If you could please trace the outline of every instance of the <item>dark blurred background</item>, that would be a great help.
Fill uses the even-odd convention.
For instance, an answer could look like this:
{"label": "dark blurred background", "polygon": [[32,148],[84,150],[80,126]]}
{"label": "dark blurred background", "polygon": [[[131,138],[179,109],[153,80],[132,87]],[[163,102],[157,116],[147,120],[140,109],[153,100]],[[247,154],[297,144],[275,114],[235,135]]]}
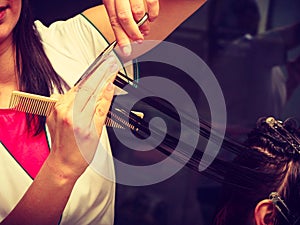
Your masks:
{"label": "dark blurred background", "polygon": [[[300,14],[300,0],[208,0],[206,4],[169,36],[167,40],[181,45],[193,51],[207,63],[217,78],[221,87],[226,101],[228,121],[227,134],[242,139],[247,131],[253,127],[258,117],[273,115],[282,119],[290,116],[300,119],[299,107],[300,93],[299,85],[300,81],[300,34],[299,30]],[[175,175],[164,182],[144,187],[133,187],[117,184],[116,211],[115,225],[190,225],[211,224],[217,203],[220,188],[218,184],[188,169],[184,168]],[[87,8],[100,3],[100,1],[86,0],[43,1],[31,0],[36,19],[40,20],[47,25],[54,21],[68,18]],[[184,74],[180,71],[162,65],[140,64],[140,77],[147,76],[154,74],[159,74],[168,78],[172,75],[187,91],[191,95],[198,107],[200,116],[206,118],[209,112],[205,98],[201,91],[195,91],[193,83],[188,82]],[[120,143],[115,137],[113,132],[109,129],[114,155],[123,160],[129,160],[133,163],[153,163],[153,158],[160,159],[158,153],[146,155],[135,154]],[[140,107],[148,118],[157,113],[143,105]],[[173,133],[178,132],[178,128],[174,127]],[[204,141],[200,138],[199,145]]]}

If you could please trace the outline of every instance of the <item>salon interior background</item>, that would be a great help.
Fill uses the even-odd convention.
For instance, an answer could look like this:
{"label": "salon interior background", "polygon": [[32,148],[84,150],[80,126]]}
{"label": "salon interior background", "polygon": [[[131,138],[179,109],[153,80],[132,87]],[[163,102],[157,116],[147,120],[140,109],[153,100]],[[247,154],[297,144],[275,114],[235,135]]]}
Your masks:
{"label": "salon interior background", "polygon": [[[266,35],[266,31],[300,22],[300,0],[208,0],[206,4],[172,34],[167,40],[182,45],[199,55],[210,67],[215,74],[224,93],[228,115],[228,133],[239,138],[253,125],[257,117],[272,114],[280,117],[293,116],[300,120],[299,106],[300,96],[300,90],[297,85],[300,81],[300,72],[298,68],[298,83],[294,81],[295,91],[287,98],[286,93],[288,72],[286,66],[288,62],[299,56],[300,34],[294,37],[296,45],[288,51],[275,33],[270,36]],[[161,183],[145,187],[130,187],[123,185],[117,185],[116,214],[116,225],[133,225],[137,224],[150,225],[206,225],[210,224],[218,198],[219,185],[187,169],[183,169],[169,179]],[[31,0],[36,18],[47,24],[59,19],[65,19],[91,6],[98,4],[101,0],[55,0],[49,1]],[[200,115],[205,119],[209,113],[202,92],[194,91],[194,84],[187,82],[184,74],[177,70],[163,65],[153,66],[145,64],[140,66],[140,77],[147,76],[153,74],[159,74],[166,77],[178,73],[176,81],[186,89],[198,105]],[[121,159],[128,160],[132,163],[151,163],[154,157],[160,158],[154,153],[145,156],[124,151],[125,147],[115,139],[114,135],[111,131],[112,147],[115,155]],[[158,113],[142,105],[140,109],[145,111],[146,117]]]}

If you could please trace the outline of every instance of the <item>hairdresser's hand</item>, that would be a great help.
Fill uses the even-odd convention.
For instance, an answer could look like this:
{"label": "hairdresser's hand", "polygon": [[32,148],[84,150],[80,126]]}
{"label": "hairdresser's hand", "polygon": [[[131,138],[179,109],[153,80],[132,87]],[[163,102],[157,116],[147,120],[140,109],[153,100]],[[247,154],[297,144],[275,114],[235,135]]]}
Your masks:
{"label": "hairdresser's hand", "polygon": [[109,16],[112,27],[118,43],[122,51],[125,56],[129,56],[131,52],[130,40],[135,41],[141,41],[144,39],[143,35],[147,35],[150,30],[149,22],[145,22],[142,26],[138,27],[136,23],[143,17],[146,12],[148,12],[150,22],[154,21],[157,16],[159,12],[159,0],[102,0],[105,6]]}
{"label": "hairdresser's hand", "polygon": [[[110,106],[114,91],[114,87],[112,83],[118,69],[114,60],[102,63],[101,68],[98,69],[99,73],[95,74],[85,81],[80,83],[65,94],[54,97],[59,99],[50,115],[47,119],[47,123],[50,132],[52,145],[50,154],[51,162],[54,165],[62,171],[66,177],[77,178],[82,174],[92,159],[96,151],[103,126],[105,122],[106,116]],[[109,75],[110,80],[106,81],[104,85],[99,85],[100,81],[100,77],[105,75]]]}

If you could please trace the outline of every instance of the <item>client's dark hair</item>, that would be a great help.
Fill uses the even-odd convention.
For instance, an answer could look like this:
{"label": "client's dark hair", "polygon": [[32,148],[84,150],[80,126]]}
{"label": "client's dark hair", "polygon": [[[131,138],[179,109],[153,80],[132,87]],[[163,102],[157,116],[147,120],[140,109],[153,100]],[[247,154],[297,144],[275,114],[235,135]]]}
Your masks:
{"label": "client's dark hair", "polygon": [[[205,176],[223,184],[224,188],[223,198],[215,220],[215,225],[245,225],[250,224],[253,219],[255,207],[262,200],[270,198],[273,203],[276,214],[274,217],[274,225],[300,225],[300,131],[295,120],[289,119],[283,122],[276,120],[272,117],[259,118],[256,128],[251,132],[243,143],[228,136],[218,136],[218,127],[203,120],[195,121],[190,117],[183,114],[182,120],[177,123],[183,122],[192,129],[189,130],[203,137],[217,143],[222,143],[222,147],[221,151],[226,151],[226,154],[219,154],[210,165],[209,157],[203,158],[204,152],[200,147],[195,149],[191,158],[187,157],[187,152],[192,147],[187,143],[181,143],[185,147],[177,149],[177,153],[173,155],[173,150],[176,146],[179,140],[174,136],[168,133],[163,141],[156,149],[189,168],[200,173]],[[144,121],[133,115],[132,120],[133,124],[138,127],[138,134],[147,137],[148,131],[148,124]],[[176,117],[171,109],[160,103],[154,99],[152,103],[150,100],[147,104],[154,106],[166,115],[177,121]],[[204,165],[209,165],[205,170],[199,171],[199,163],[204,163]],[[155,129],[156,136],[160,136],[159,128]],[[140,93],[140,88],[128,93]],[[232,154],[234,154],[234,160],[230,160]]]}
{"label": "client's dark hair", "polygon": [[[220,209],[217,214],[215,221],[215,225],[244,225],[249,224],[249,218],[253,217],[256,204],[263,199],[267,199],[272,192],[277,192],[280,197],[287,206],[289,211],[288,215],[282,215],[277,209],[275,217],[275,225],[300,225],[300,135],[298,127],[295,121],[291,119],[281,122],[271,117],[258,119],[257,126],[249,135],[245,143],[245,149],[239,153],[231,165],[234,170],[229,171],[225,176],[223,197]],[[284,212],[288,210],[282,209]]]}

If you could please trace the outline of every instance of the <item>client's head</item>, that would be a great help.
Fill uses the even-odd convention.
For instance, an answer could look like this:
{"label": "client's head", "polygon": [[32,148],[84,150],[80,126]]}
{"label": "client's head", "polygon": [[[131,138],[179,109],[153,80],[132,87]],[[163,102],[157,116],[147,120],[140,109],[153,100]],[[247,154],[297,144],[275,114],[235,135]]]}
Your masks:
{"label": "client's head", "polygon": [[216,217],[215,224],[220,225],[300,225],[300,133],[295,121],[290,119],[282,122],[271,117],[258,119],[257,127],[250,133],[245,143],[246,148],[240,152],[232,164],[225,177],[225,181],[223,197],[220,209]]}

